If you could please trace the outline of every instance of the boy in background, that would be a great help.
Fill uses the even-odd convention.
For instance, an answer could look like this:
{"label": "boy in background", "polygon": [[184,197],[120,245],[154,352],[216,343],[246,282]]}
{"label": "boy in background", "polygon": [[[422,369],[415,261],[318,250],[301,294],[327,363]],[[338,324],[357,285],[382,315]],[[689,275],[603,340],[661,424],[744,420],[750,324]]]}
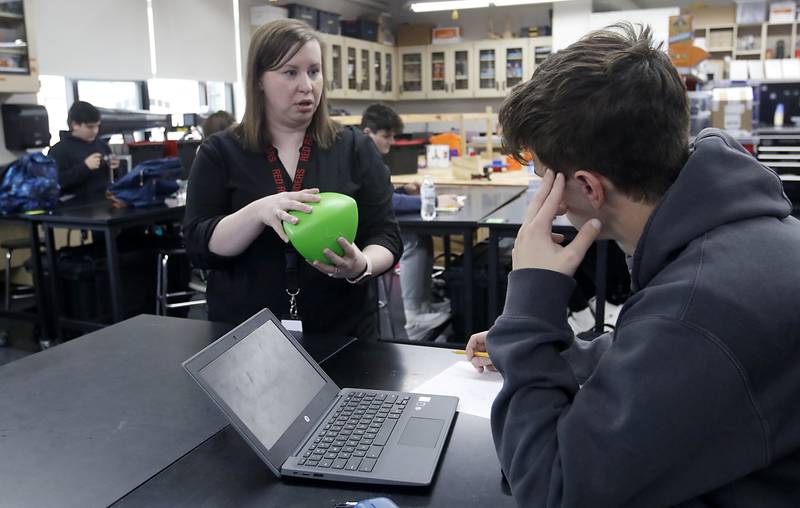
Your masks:
{"label": "boy in background", "polygon": [[[410,341],[422,340],[431,330],[444,324],[450,317],[450,301],[433,302],[432,291],[433,243],[430,235],[421,235],[401,231],[404,249],[400,262],[400,281],[406,321],[405,328]],[[401,119],[393,109],[381,104],[372,104],[364,111],[360,128],[372,139],[381,155],[388,154],[395,141],[395,135],[402,133],[404,127]],[[421,201],[419,194],[420,184],[415,182],[403,185],[394,192],[392,203],[395,213],[420,213]],[[449,206],[458,202],[455,195],[444,194],[437,197],[439,206]]]}
{"label": "boy in background", "polygon": [[56,161],[62,194],[73,194],[79,197],[103,196],[109,182],[109,171],[119,168],[119,160],[110,157],[111,149],[107,144],[97,138],[101,121],[101,115],[97,108],[88,102],[76,101],[70,108],[68,114],[68,125],[70,130],[68,133],[62,132],[60,141],[51,148],[47,155]]}

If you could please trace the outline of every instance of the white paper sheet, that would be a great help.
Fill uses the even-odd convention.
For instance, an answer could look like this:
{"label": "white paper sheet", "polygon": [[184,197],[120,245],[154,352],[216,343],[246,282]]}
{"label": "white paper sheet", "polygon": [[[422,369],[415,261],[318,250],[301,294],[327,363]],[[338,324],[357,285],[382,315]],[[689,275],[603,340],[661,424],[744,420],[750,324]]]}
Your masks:
{"label": "white paper sheet", "polygon": [[433,378],[414,389],[412,392],[439,395],[449,395],[459,397],[458,411],[485,418],[490,418],[491,407],[493,402],[502,386],[502,377],[499,373],[486,370],[482,373],[478,373],[470,363],[465,361],[457,361],[454,365],[446,369]]}

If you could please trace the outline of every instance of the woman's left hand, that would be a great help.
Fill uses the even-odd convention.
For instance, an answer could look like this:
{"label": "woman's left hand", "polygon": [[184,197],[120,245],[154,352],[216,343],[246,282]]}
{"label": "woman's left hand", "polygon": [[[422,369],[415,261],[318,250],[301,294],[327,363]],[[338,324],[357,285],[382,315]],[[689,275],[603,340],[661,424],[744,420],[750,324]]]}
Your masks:
{"label": "woman's left hand", "polygon": [[365,254],[354,244],[349,243],[345,238],[339,237],[337,241],[344,251],[344,256],[340,256],[329,249],[325,249],[323,253],[334,265],[328,265],[315,260],[312,265],[321,272],[331,277],[336,278],[343,279],[347,278],[354,279],[360,276],[367,269],[367,262]]}

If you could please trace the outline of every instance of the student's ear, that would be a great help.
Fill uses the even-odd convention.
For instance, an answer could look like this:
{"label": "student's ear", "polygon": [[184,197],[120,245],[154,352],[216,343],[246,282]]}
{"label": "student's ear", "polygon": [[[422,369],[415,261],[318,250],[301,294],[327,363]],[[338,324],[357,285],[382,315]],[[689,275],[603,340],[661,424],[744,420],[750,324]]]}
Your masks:
{"label": "student's ear", "polygon": [[600,209],[606,201],[606,187],[607,179],[595,172],[587,170],[577,170],[573,176],[573,180],[579,185],[580,191],[595,210]]}
{"label": "student's ear", "polygon": [[369,127],[365,127],[363,130],[364,133],[370,136],[373,134],[373,133]]}

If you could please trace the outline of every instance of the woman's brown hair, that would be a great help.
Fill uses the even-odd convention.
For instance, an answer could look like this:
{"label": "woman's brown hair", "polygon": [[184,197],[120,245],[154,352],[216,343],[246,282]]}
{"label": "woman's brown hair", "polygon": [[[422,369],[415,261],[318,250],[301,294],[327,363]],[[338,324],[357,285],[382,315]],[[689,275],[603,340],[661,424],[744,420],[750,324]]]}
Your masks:
{"label": "woman's brown hair", "polygon": [[[245,148],[257,152],[264,151],[270,144],[269,134],[266,121],[264,92],[259,87],[259,80],[265,71],[275,70],[291,58],[308,42],[315,41],[319,43],[323,53],[323,65],[322,72],[324,77],[324,45],[314,30],[303,22],[291,19],[281,19],[262,25],[253,34],[250,42],[245,85],[246,103],[242,121],[235,129],[235,133],[240,137]],[[332,145],[337,134],[337,125],[329,116],[325,90],[323,86],[319,104],[311,120],[309,130],[316,143],[324,149]]]}

